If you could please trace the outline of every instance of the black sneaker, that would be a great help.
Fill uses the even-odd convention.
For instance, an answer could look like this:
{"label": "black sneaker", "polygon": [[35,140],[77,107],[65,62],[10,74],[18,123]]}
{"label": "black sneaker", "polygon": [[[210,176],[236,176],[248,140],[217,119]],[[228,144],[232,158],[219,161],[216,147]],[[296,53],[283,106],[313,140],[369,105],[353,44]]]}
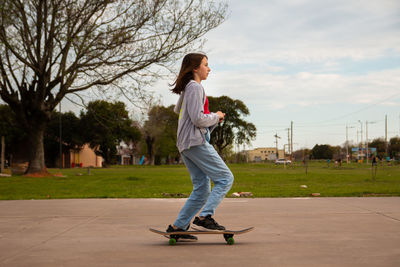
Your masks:
{"label": "black sneaker", "polygon": [[[178,238],[181,241],[197,241],[198,239],[197,237],[189,234],[185,235],[172,235],[169,237],[174,238],[178,241]],[[166,231],[167,232],[186,232],[186,230],[180,229],[181,228],[175,229],[170,225],[169,225]]]}
{"label": "black sneaker", "polygon": [[212,215],[208,215],[202,220],[198,217],[195,218],[192,225],[192,228],[199,231],[221,231],[225,230],[225,227],[218,224],[211,216]]}

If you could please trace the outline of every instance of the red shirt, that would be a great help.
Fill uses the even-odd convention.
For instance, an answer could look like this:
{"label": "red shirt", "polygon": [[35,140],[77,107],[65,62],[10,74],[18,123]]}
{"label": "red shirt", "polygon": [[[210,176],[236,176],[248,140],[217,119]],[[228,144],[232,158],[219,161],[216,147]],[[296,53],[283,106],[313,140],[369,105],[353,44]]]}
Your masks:
{"label": "red shirt", "polygon": [[204,106],[204,114],[210,114],[209,107],[209,103],[206,95],[206,98]]}

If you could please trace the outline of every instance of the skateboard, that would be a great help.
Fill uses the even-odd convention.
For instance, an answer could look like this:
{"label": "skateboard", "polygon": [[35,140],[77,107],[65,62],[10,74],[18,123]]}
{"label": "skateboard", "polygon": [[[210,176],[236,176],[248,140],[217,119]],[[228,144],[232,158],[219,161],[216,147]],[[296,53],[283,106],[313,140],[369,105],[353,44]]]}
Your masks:
{"label": "skateboard", "polygon": [[171,245],[175,245],[181,235],[185,235],[189,234],[191,235],[212,234],[218,234],[223,235],[224,238],[228,245],[233,245],[235,242],[233,236],[243,234],[251,231],[255,228],[254,227],[251,227],[235,231],[231,230],[217,231],[196,231],[174,232],[167,232],[158,230],[151,228],[149,228],[150,231],[163,236],[169,239],[169,244]]}

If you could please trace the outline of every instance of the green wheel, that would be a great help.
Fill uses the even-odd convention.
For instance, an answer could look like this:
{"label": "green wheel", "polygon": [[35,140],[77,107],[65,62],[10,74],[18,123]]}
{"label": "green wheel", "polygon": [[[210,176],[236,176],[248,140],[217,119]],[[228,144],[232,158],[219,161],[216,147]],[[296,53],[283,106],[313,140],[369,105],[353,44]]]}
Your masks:
{"label": "green wheel", "polygon": [[177,241],[176,240],[175,238],[170,238],[169,241],[169,245],[175,245]]}
{"label": "green wheel", "polygon": [[233,245],[235,242],[233,237],[230,237],[226,239],[227,244],[229,245]]}

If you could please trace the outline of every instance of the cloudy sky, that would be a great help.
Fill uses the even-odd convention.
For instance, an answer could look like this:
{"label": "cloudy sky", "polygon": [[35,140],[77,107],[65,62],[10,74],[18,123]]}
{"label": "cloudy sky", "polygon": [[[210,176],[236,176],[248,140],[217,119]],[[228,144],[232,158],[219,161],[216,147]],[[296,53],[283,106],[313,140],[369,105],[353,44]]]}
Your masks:
{"label": "cloudy sky", "polygon": [[[227,95],[233,98],[242,100],[249,107],[251,115],[245,119],[257,125],[257,139],[251,143],[253,148],[274,146],[274,136],[276,132],[282,139],[278,141],[281,148],[287,141],[287,130],[293,120],[295,149],[306,147],[311,148],[316,144],[342,145],[346,140],[346,124],[348,128],[349,140],[354,142],[361,141],[361,122],[363,129],[363,141],[366,137],[366,121],[368,121],[368,138],[372,139],[385,136],[385,114],[388,119],[388,138],[400,135],[400,0],[371,0],[367,1],[351,0],[230,0],[229,4],[230,14],[226,22],[206,35],[207,41],[203,49],[209,55],[209,63],[212,71],[207,81],[202,82],[207,94],[213,96]],[[177,96],[170,94],[164,86],[171,81],[164,81],[157,92],[161,94],[165,105],[174,104]]]}
{"label": "cloudy sky", "polygon": [[[207,42],[202,50],[208,54],[211,71],[208,80],[203,82],[207,95],[214,96],[226,95],[232,98],[242,100],[249,108],[251,115],[245,118],[257,126],[257,138],[252,143],[252,147],[275,147],[275,133],[280,136],[278,147],[282,148],[289,138],[287,130],[293,120],[294,149],[311,148],[316,144],[342,145],[346,140],[346,125],[349,141],[356,143],[361,141],[361,125],[362,127],[362,140],[366,140],[366,125],[368,120],[368,140],[385,136],[385,115],[388,119],[388,138],[400,135],[400,0],[228,0],[229,8],[229,16],[225,22],[217,28],[205,35]],[[173,78],[159,81],[150,89],[161,97],[162,104],[167,106],[176,103],[178,96],[170,93],[168,84],[173,82]],[[63,101],[65,109],[78,109],[67,101]],[[182,62],[176,62],[177,71]]]}

